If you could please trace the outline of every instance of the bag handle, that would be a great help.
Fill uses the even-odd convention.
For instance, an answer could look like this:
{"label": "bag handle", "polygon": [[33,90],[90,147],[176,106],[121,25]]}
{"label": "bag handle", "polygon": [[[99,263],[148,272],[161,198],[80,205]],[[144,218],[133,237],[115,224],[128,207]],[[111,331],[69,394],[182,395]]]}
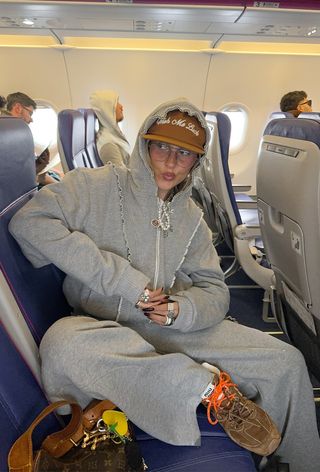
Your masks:
{"label": "bag handle", "polygon": [[65,454],[74,446],[78,446],[84,435],[84,428],[87,430],[91,430],[96,424],[98,420],[102,417],[102,413],[106,410],[116,409],[116,405],[108,400],[93,400],[82,413],[79,423],[71,418],[69,425],[65,428],[50,435],[43,441],[42,446],[52,457],[59,458]]}
{"label": "bag handle", "polygon": [[55,410],[66,405],[70,405],[72,410],[72,417],[68,425],[63,430],[59,431],[59,435],[54,437],[58,439],[55,448],[55,457],[59,457],[65,454],[63,445],[70,442],[69,440],[80,427],[82,428],[82,419],[83,413],[79,404],[67,401],[59,401],[47,406],[37,417],[28,428],[15,442],[9,451],[8,460],[9,472],[32,472],[33,468],[33,454],[32,433],[36,426],[47,416]]}

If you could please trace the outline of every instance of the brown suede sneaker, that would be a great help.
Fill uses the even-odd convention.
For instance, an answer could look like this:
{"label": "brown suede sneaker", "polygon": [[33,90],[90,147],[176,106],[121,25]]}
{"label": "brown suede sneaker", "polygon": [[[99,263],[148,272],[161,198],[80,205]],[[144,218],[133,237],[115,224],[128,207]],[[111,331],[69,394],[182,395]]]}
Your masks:
{"label": "brown suede sneaker", "polygon": [[203,399],[203,403],[207,408],[207,413],[208,421],[213,425],[219,422],[233,441],[242,447],[259,455],[263,456],[267,456],[273,453],[279,445],[281,437],[275,425],[267,413],[250,400],[243,396],[236,386],[231,380],[229,375],[222,371],[214,390],[208,397]]}

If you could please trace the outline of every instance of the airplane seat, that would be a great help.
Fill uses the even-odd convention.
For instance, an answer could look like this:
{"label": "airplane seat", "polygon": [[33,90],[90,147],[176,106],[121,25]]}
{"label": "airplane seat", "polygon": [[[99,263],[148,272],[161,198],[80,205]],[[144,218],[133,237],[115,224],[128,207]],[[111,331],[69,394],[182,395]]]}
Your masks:
{"label": "airplane seat", "polygon": [[[221,218],[218,217],[217,213],[212,204],[212,198],[209,189],[214,185],[211,174],[202,170],[196,176],[193,189],[193,198],[200,206],[204,212],[204,218],[214,235],[213,241],[216,246],[222,242],[225,238],[229,248],[233,248],[232,237],[227,229],[224,224],[224,230],[221,226]],[[228,181],[228,185],[232,186],[234,193],[237,206],[243,208],[249,207],[249,212],[244,211],[244,218],[247,217],[246,212],[251,219],[252,214],[251,210],[254,199],[246,193],[243,193],[251,190],[251,186],[234,184],[232,182],[233,175],[228,171],[227,177]],[[220,120],[220,126],[219,133],[224,136],[222,137],[219,143],[221,147],[221,153],[226,156],[228,156],[231,131],[231,125],[229,121],[223,120],[225,121]],[[210,116],[211,112],[202,111],[203,115],[210,120]],[[209,146],[213,146],[211,142]],[[226,162],[224,158],[222,162]],[[257,218],[255,220],[257,223]]]}
{"label": "airplane seat", "polygon": [[77,167],[94,167],[86,152],[85,141],[85,123],[83,114],[77,110],[66,109],[58,112],[58,147],[63,169],[65,173]]}
{"label": "airplane seat", "polygon": [[[0,471],[5,472],[8,470],[7,465],[7,456],[12,445],[21,434],[25,431],[32,421],[48,404],[47,400],[42,389],[23,358],[10,338],[3,325],[0,320],[0,362],[1,370],[0,397],[0,428],[1,432],[0,463]],[[39,448],[44,438],[53,432],[61,429],[61,424],[56,416],[52,414],[39,424],[32,436],[35,449]]]}
{"label": "airplane seat", "polygon": [[97,117],[92,109],[80,108],[79,111],[83,114],[85,121],[85,145],[87,154],[90,161],[94,167],[99,167],[104,165],[100,158],[96,144],[96,129]]}
{"label": "airplane seat", "polygon": [[292,113],[288,112],[279,111],[273,112],[269,115],[269,117],[268,121],[275,119],[287,118],[291,118],[293,117]]}
{"label": "airplane seat", "polygon": [[275,275],[275,290],[273,294],[274,310],[279,323],[293,344],[301,350],[305,357],[307,364],[317,378],[320,379],[320,254],[319,250],[320,230],[320,205],[319,201],[320,183],[320,120],[298,119],[288,119],[274,120],[267,125],[260,147],[257,175],[257,191],[260,225],[267,256]]}
{"label": "airplane seat", "polygon": [[245,208],[239,208],[239,203],[236,199],[231,179],[228,162],[231,125],[229,118],[225,114],[218,112],[208,112],[206,116],[207,122],[212,134],[209,151],[203,167],[203,179],[210,192],[217,219],[216,224],[229,248],[235,256],[234,262],[224,275],[230,276],[241,266],[246,274],[267,292],[271,287],[272,271],[258,262],[252,254],[254,252],[251,247],[257,244],[261,247],[259,224],[256,202],[245,202]]}
{"label": "airplane seat", "polygon": [[320,112],[303,112],[298,115],[298,118],[307,119],[311,119],[320,120]]}
{"label": "airplane seat", "polygon": [[35,167],[34,145],[30,128],[20,119],[14,118],[0,117],[0,268],[0,318],[13,340],[17,344],[32,367],[36,376],[39,372],[38,345],[44,333],[51,324],[63,315],[70,313],[70,308],[65,299],[61,289],[64,276],[55,266],[49,265],[39,269],[35,269],[23,254],[15,240],[8,231],[8,224],[15,212],[25,204],[37,191]]}
{"label": "airplane seat", "polygon": [[276,111],[271,113],[266,121],[265,127],[271,121],[275,119],[289,118],[293,118],[293,114],[289,112]]}

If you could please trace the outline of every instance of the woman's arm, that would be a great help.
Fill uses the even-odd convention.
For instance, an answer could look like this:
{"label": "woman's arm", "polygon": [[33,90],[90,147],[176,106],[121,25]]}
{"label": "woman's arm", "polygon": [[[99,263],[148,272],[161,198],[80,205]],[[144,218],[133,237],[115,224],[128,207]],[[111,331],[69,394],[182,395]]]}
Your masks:
{"label": "woman's arm", "polygon": [[[183,273],[189,277],[191,285],[187,290],[179,290],[178,280],[174,287],[170,299],[179,303],[179,314],[175,322],[171,329],[178,329],[184,332],[200,330],[214,325],[222,321],[225,317],[228,311],[230,298],[229,291],[224,281],[224,276],[219,264],[219,259],[212,243],[212,236],[206,224],[203,220],[192,241],[185,259],[180,269]],[[176,292],[174,289],[176,285]]]}
{"label": "woman's arm", "polygon": [[149,280],[145,275],[133,268],[125,258],[111,252],[99,249],[93,240],[88,237],[82,230],[91,209],[90,205],[89,190],[86,182],[85,171],[75,170],[67,174],[62,182],[45,187],[13,217],[10,223],[10,231],[18,242],[27,258],[37,267],[53,263],[63,271],[95,291],[106,296],[117,295],[122,296],[131,302],[135,304],[144,287],[148,284]]}

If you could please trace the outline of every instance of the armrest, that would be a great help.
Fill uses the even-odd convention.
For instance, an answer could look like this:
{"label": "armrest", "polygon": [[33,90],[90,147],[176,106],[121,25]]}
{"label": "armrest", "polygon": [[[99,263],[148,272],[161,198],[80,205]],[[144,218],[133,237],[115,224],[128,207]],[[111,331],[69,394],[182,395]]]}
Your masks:
{"label": "armrest", "polygon": [[233,189],[235,193],[238,192],[247,192],[251,190],[252,188],[252,186],[250,185],[232,184]]}
{"label": "armrest", "polygon": [[237,200],[236,202],[239,209],[257,209],[257,201],[253,200],[252,201],[248,201],[246,200],[242,201]]}
{"label": "armrest", "polygon": [[239,239],[243,240],[255,238],[261,236],[261,233],[260,226],[256,225],[247,225],[241,224],[243,225],[238,225],[235,229],[235,236]]}

